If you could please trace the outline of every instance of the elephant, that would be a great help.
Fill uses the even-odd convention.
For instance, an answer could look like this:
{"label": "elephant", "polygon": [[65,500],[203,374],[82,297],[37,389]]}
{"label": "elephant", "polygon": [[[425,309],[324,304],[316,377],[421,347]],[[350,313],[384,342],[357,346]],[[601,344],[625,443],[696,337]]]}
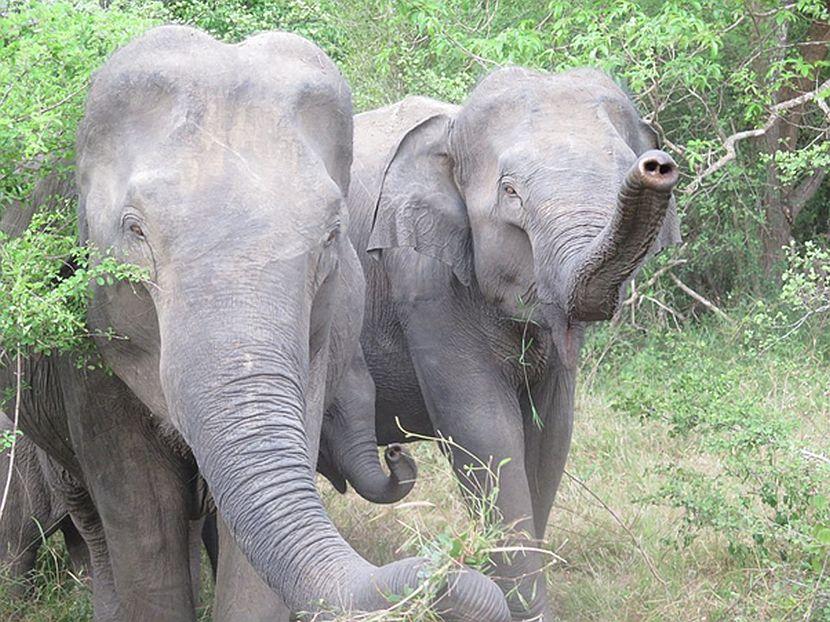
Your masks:
{"label": "elephant", "polygon": [[[342,384],[347,396],[352,379],[370,380],[358,342],[362,321],[365,281],[349,238],[346,202],[352,155],[351,90],[329,58],[311,42],[289,33],[264,33],[230,46],[188,26],[156,27],[117,51],[94,76],[76,141],[79,240],[146,271],[143,282],[92,283],[86,319],[101,365],[77,366],[71,355],[27,357],[21,416],[23,430],[64,467],[78,487],[70,512],[91,550],[95,620],[194,621],[194,555],[203,517],[215,503],[220,531],[216,619],[239,619],[221,600],[238,597],[237,586],[264,600],[246,610],[245,619],[288,621],[289,611],[314,613],[325,608],[372,611],[389,606],[388,596],[415,588],[428,570],[426,559],[412,558],[377,567],[360,557],[336,531],[325,511],[313,479],[324,413]],[[434,595],[446,620],[509,620],[508,604],[496,585],[479,573],[460,567]]]}
{"label": "elephant", "polygon": [[[672,190],[678,179],[677,165],[658,147],[656,133],[642,120],[627,96],[608,75],[594,69],[577,69],[554,75],[516,67],[497,69],[480,82],[461,107],[418,96],[356,116],[354,162],[348,200],[353,244],[359,250],[368,286],[361,345],[376,387],[376,430],[379,443],[403,443],[413,439],[406,432],[454,440],[443,445],[465,490],[475,498],[490,494],[498,476],[496,508],[514,546],[530,546],[542,540],[570,446],[578,356],[587,325],[613,317],[626,284],[650,255],[681,240]],[[541,573],[545,560],[534,550],[493,559],[493,573],[508,598],[514,620],[554,620]]]}
{"label": "elephant", "polygon": [[[28,592],[28,581],[35,567],[38,550],[45,539],[58,531],[62,532],[73,570],[78,574],[84,574],[88,566],[88,552],[85,544],[67,512],[64,501],[53,483],[58,476],[55,465],[51,463],[47,455],[25,436],[18,436],[15,440],[14,464],[9,450],[0,455],[0,491],[4,490],[8,480],[8,491],[3,513],[0,517],[0,569],[11,582],[6,594],[14,598],[23,598]],[[0,433],[12,433],[14,429],[12,421],[0,411]],[[9,468],[13,473],[9,480]]]}

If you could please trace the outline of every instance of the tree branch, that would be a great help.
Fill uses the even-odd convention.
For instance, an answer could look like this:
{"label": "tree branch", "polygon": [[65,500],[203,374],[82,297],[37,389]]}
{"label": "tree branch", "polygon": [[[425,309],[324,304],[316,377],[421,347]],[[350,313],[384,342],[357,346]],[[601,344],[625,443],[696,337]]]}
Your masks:
{"label": "tree branch", "polygon": [[713,303],[692,289],[684,283],[676,276],[672,273],[668,271],[668,275],[682,291],[727,321],[731,321],[728,315]]}
{"label": "tree branch", "polygon": [[15,451],[17,444],[17,438],[19,426],[19,416],[21,407],[22,379],[22,354],[18,351],[16,357],[16,390],[15,407],[12,432],[12,444],[9,456],[9,462],[7,476],[0,502],[0,520],[2,520],[11,486],[14,469],[15,455]]}
{"label": "tree branch", "polygon": [[743,140],[762,136],[768,132],[782,116],[786,112],[815,99],[824,91],[830,88],[830,78],[818,87],[799,96],[776,104],[771,107],[769,116],[762,127],[750,130],[746,130],[733,134],[726,139],[723,146],[726,151],[725,155],[709,166],[692,180],[683,190],[683,194],[691,194],[697,190],[704,179],[721,169],[737,157],[736,144]]}

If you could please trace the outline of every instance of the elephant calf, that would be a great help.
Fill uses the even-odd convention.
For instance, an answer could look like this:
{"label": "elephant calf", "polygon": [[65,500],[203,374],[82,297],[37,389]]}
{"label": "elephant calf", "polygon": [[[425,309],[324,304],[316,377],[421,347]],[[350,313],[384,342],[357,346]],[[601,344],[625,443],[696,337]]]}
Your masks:
{"label": "elephant calf", "polygon": [[[514,530],[514,544],[543,539],[552,503],[563,472],[571,438],[577,358],[587,323],[612,318],[624,287],[650,254],[680,239],[671,192],[678,179],[677,168],[620,88],[603,72],[585,69],[550,75],[518,68],[496,70],[479,84],[462,107],[416,97],[355,117],[355,160],[348,200],[352,221],[350,234],[356,248],[379,256],[379,262],[360,252],[367,283],[362,348],[377,389],[377,432],[380,443],[406,442],[396,420],[406,429],[420,434],[449,436],[484,463],[502,464],[497,503],[503,522]],[[540,572],[545,561],[533,552],[495,560],[493,573],[507,594],[515,619],[553,620]],[[466,452],[450,448],[456,474],[475,495],[493,484]]]}

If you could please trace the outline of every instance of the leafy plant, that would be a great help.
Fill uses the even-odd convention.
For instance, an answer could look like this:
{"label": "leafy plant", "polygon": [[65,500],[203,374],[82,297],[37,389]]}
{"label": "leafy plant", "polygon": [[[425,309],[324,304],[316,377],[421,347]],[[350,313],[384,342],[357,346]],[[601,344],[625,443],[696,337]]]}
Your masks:
{"label": "leafy plant", "polygon": [[758,398],[763,392],[773,390],[775,379],[797,373],[804,361],[781,354],[758,365],[758,351],[744,348],[737,336],[728,344],[696,330],[688,333],[660,333],[642,340],[640,351],[631,351],[631,345],[606,364],[615,370],[616,382],[608,387],[614,410],[639,420],[645,425],[665,425],[670,434],[684,439],[685,454],[670,457],[659,473],[662,484],[656,493],[643,498],[641,502],[667,504],[682,511],[683,528],[680,542],[686,546],[704,530],[712,530],[726,539],[729,551],[737,557],[749,555],[782,561],[797,559],[817,571],[829,550],[825,529],[830,523],[825,484],[830,476],[830,463],[820,459],[830,448],[826,441],[813,449],[804,448],[804,440],[795,435],[800,423],[794,414],[771,409]]}

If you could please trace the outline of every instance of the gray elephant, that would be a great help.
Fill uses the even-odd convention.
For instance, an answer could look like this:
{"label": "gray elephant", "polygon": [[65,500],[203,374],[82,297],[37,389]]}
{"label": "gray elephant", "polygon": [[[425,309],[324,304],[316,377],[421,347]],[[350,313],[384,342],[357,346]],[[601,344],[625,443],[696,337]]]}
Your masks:
{"label": "gray elephant", "polygon": [[[28,582],[34,569],[38,552],[45,539],[58,531],[62,532],[73,570],[82,575],[88,567],[88,552],[85,544],[68,514],[63,499],[53,484],[59,473],[46,455],[26,436],[17,436],[13,465],[10,451],[0,453],[0,495],[8,482],[9,486],[3,513],[0,517],[0,573],[11,582],[5,592],[16,599],[25,596],[30,586]],[[12,433],[14,427],[12,422],[0,411],[0,433]],[[12,468],[11,479],[7,476]]]}
{"label": "gray elephant", "polygon": [[[355,164],[348,201],[355,247],[380,257],[361,254],[368,285],[362,347],[377,388],[377,433],[380,443],[406,442],[396,420],[408,431],[448,437],[494,469],[502,463],[497,502],[502,521],[514,530],[513,544],[542,541],[552,503],[563,472],[571,438],[577,358],[587,323],[612,318],[625,285],[650,254],[680,239],[671,193],[679,175],[672,158],[657,149],[655,133],[642,121],[626,96],[605,73],[585,69],[552,76],[519,68],[496,70],[479,84],[462,107],[417,97],[355,117]],[[545,561],[537,554],[530,552],[495,559],[493,573],[508,595],[514,619],[553,619],[540,571]],[[485,494],[494,482],[464,450],[448,447],[457,474],[470,494]]]}
{"label": "gray elephant", "polygon": [[[94,78],[76,143],[80,239],[146,269],[149,277],[143,284],[93,285],[86,323],[99,336],[111,330],[129,339],[95,339],[107,371],[79,369],[69,357],[32,358],[27,362],[23,428],[76,478],[81,491],[70,509],[91,550],[97,620],[194,621],[194,545],[198,544],[197,520],[206,510],[205,479],[221,516],[218,595],[235,594],[234,587],[262,580],[282,601],[251,609],[245,619],[287,620],[287,610],[313,612],[322,606],[373,611],[388,605],[387,595],[401,593],[419,584],[427,560],[411,558],[378,568],[365,561],[340,537],[325,512],[313,480],[324,409],[333,404],[335,391],[354,377],[368,379],[358,344],[364,287],[359,261],[345,233],[348,221],[344,198],[349,184],[352,141],[351,97],[348,86],[324,53],[302,38],[282,33],[263,34],[231,47],[189,27],[162,27],[151,31],[114,54]],[[508,620],[507,604],[496,586],[479,574],[461,568],[438,595],[447,620]],[[216,610],[230,617],[234,610],[219,603]]]}

